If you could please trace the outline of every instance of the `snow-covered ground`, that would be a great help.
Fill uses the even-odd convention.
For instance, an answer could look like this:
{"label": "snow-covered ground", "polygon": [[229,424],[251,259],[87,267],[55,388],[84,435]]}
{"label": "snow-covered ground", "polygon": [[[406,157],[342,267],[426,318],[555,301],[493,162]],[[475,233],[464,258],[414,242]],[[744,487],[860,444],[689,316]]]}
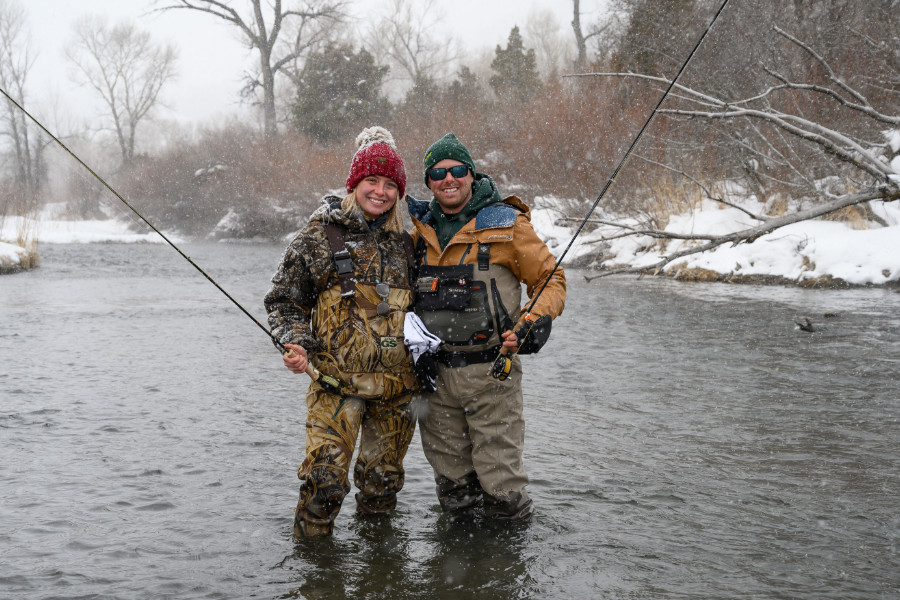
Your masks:
{"label": "snow-covered ground", "polygon": [[165,243],[157,233],[136,233],[130,230],[127,222],[115,219],[78,221],[66,220],[61,216],[65,211],[65,204],[51,204],[46,207],[36,219],[29,219],[18,217],[6,217],[0,220],[0,270],[21,264],[25,257],[25,249],[14,243],[22,237],[40,244],[67,243]]}
{"label": "snow-covered ground", "polygon": [[1,268],[7,265],[16,265],[21,264],[22,260],[24,259],[25,249],[19,246],[5,242],[0,241],[0,268]]}
{"label": "snow-covered ground", "polygon": [[[796,223],[761,237],[751,244],[723,245],[710,252],[687,256],[670,265],[667,270],[699,268],[727,275],[753,275],[778,277],[797,282],[827,276],[840,279],[854,285],[881,284],[900,281],[900,202],[886,203],[874,202],[871,208],[888,226],[871,223],[868,229],[854,229],[851,223],[819,220]],[[59,206],[47,208],[38,221],[24,222],[19,218],[6,218],[0,233],[0,264],[19,264],[23,250],[12,243],[24,226],[40,244],[113,242],[122,243],[165,243],[155,232],[141,234],[130,231],[127,223],[121,220],[67,221],[57,217]],[[671,232],[723,234],[748,228],[754,224],[744,212],[707,201],[696,212],[671,218],[666,229]],[[658,241],[645,236],[632,236],[608,242],[599,265],[595,260],[593,266],[627,265],[640,266],[656,263],[661,257]],[[560,213],[554,198],[535,198],[532,222],[558,258],[571,240],[575,227],[556,225]],[[612,233],[609,227],[582,232],[564,258],[564,265],[596,255],[598,249],[597,240]],[[671,252],[693,242],[675,240],[667,242],[666,251]],[[764,208],[755,201],[748,201],[744,207],[758,213]]]}
{"label": "snow-covered ground", "polygon": [[[786,226],[749,243],[722,245],[709,252],[686,256],[667,266],[666,271],[672,273],[680,269],[702,269],[726,275],[778,277],[797,282],[829,276],[854,285],[881,284],[900,281],[900,203],[872,202],[872,209],[888,226],[870,223],[868,229],[854,229],[852,223],[821,220],[806,221]],[[665,231],[674,233],[723,235],[759,225],[743,211],[705,200],[697,211],[671,217]],[[600,261],[593,261],[593,266],[649,266],[663,258],[659,242],[647,236],[631,236],[609,241]],[[571,239],[574,229],[553,224],[560,212],[552,208],[540,208],[533,211],[532,220],[535,227],[558,257]],[[598,252],[597,241],[614,233],[611,228],[601,227],[580,235],[567,254],[564,262],[594,255]],[[671,240],[664,245],[667,254],[702,242]],[[744,207],[758,215],[765,208],[756,201],[744,201]],[[550,207],[558,203],[550,199],[537,199],[536,205]]]}
{"label": "snow-covered ground", "polygon": [[129,229],[129,223],[123,220],[114,218],[99,220],[73,221],[65,218],[66,207],[64,203],[47,204],[35,219],[25,219],[21,217],[7,217],[2,220],[2,230],[0,230],[0,241],[9,242],[17,239],[20,231],[27,232],[26,237],[35,240],[39,243],[134,243],[138,242],[165,243],[155,232],[137,233]]}

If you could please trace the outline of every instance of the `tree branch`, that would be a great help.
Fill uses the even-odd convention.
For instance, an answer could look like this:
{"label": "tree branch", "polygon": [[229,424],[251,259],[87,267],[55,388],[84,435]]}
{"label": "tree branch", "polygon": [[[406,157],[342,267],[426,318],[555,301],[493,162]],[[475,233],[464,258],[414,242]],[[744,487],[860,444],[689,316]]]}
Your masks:
{"label": "tree branch", "polygon": [[687,179],[695,185],[700,188],[707,198],[711,200],[736,209],[746,214],[755,220],[760,221],[766,221],[769,217],[751,212],[745,208],[718,196],[713,195],[711,191],[704,185],[693,177],[683,171],[636,154],[631,155],[642,160],[678,174]]}
{"label": "tree branch", "polygon": [[606,271],[593,276],[585,276],[586,281],[617,274],[644,273],[651,271],[656,275],[666,266],[685,256],[706,252],[728,243],[735,245],[742,243],[752,243],[761,237],[785,226],[823,216],[847,207],[874,200],[893,201],[900,199],[900,190],[883,186],[842,197],[830,203],[799,212],[770,219],[758,226],[719,236],[688,236],[666,232],[651,237],[670,239],[688,239],[707,240],[706,244],[684,249],[664,257],[656,263],[640,267],[631,267]]}

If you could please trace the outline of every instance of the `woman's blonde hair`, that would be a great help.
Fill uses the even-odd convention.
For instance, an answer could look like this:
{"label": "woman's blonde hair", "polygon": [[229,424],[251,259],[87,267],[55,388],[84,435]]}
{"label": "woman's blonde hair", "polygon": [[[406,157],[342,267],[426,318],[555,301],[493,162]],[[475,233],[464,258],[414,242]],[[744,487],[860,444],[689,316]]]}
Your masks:
{"label": "woman's blonde hair", "polygon": [[[405,196],[399,197],[388,212],[387,219],[382,228],[400,233],[404,231],[403,218],[399,205],[405,200]],[[356,199],[356,189],[354,188],[342,201],[342,209],[349,212],[358,212],[360,216],[364,215],[363,211]]]}

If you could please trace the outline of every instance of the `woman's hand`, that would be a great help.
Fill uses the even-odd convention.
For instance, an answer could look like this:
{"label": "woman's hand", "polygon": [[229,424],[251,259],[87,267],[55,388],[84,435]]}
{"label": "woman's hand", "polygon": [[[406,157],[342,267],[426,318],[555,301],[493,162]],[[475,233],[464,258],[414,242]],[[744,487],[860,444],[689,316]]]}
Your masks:
{"label": "woman's hand", "polygon": [[296,374],[302,374],[306,372],[308,365],[308,355],[306,349],[301,346],[293,344],[285,344],[284,346],[287,351],[282,355],[284,366]]}

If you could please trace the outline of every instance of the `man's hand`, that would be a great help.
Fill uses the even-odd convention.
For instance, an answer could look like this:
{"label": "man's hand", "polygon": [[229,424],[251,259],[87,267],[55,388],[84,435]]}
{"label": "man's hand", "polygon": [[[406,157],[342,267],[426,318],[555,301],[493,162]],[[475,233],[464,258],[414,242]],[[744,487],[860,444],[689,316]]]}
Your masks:
{"label": "man's hand", "polygon": [[511,330],[507,330],[500,335],[503,339],[502,346],[508,350],[514,352],[518,347],[518,339],[516,334]]}

